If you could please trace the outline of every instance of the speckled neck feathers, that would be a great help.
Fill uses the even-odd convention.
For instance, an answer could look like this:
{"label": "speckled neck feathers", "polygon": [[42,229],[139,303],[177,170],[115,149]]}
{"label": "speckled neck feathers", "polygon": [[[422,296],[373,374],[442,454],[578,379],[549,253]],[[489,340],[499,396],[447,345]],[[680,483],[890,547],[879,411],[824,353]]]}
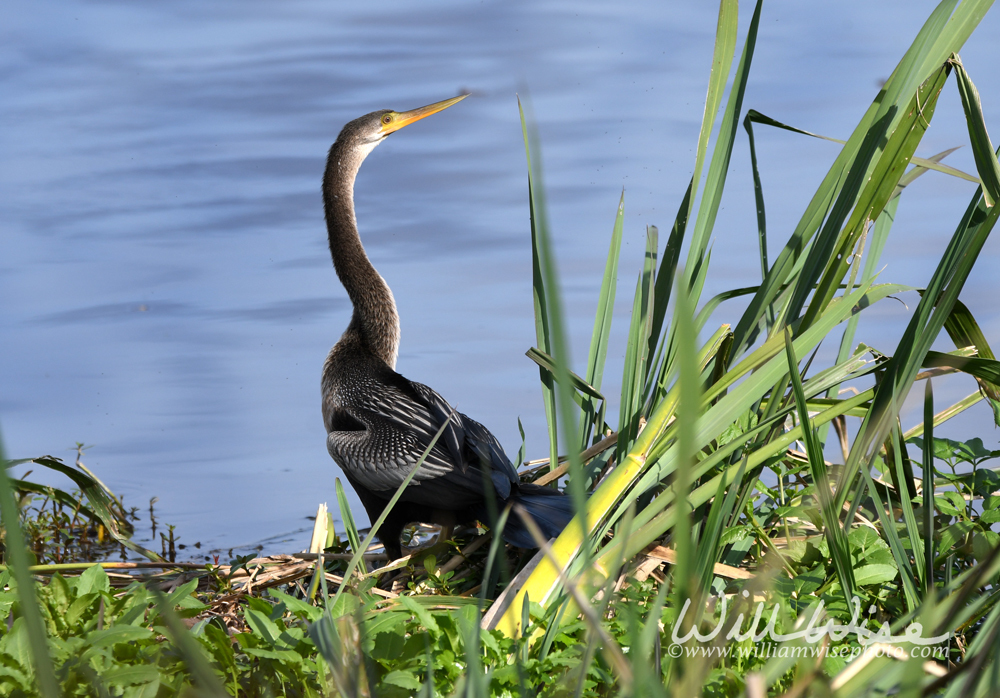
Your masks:
{"label": "speckled neck feathers", "polygon": [[353,318],[339,343],[358,342],[373,355],[383,361],[391,368],[395,368],[398,350],[400,332],[398,315],[392,291],[371,263],[364,249],[358,232],[353,203],[353,185],[361,163],[378,142],[365,142],[352,132],[348,124],[330,149],[323,182],[323,194],[330,249],[335,269],[354,306]]}

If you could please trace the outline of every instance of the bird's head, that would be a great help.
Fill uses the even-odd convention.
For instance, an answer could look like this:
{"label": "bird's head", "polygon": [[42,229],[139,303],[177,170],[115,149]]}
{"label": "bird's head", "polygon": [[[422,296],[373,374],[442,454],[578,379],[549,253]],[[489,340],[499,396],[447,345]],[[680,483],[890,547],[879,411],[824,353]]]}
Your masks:
{"label": "bird's head", "polygon": [[465,94],[412,110],[401,112],[390,110],[380,110],[365,115],[346,124],[337,140],[347,143],[361,151],[363,157],[390,134],[412,123],[450,107],[469,95]]}

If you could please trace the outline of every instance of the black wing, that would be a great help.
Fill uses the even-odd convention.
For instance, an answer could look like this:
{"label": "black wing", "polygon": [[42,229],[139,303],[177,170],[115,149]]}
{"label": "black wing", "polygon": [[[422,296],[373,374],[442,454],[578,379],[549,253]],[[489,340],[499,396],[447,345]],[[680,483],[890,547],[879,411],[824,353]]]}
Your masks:
{"label": "black wing", "polygon": [[[409,381],[397,373],[388,370],[383,374],[369,379],[356,380],[345,390],[338,390],[338,410],[356,424],[352,429],[338,429],[338,419],[328,437],[328,448],[334,459],[356,484],[371,490],[392,492],[403,482],[443,424],[447,423],[446,428],[415,476],[404,498],[411,501],[423,499],[420,489],[429,497],[433,491],[434,505],[452,509],[467,505],[469,496],[481,498],[484,492],[483,467],[489,467],[489,479],[501,499],[508,498],[512,485],[518,482],[517,473],[494,436],[479,423],[453,410],[444,398],[427,386]],[[439,498],[454,493],[454,507]]]}

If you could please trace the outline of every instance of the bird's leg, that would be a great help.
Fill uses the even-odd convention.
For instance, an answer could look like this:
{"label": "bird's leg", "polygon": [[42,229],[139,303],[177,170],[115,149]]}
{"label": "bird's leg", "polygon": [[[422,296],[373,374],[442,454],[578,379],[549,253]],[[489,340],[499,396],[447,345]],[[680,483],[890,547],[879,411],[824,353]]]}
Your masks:
{"label": "bird's leg", "polygon": [[455,526],[457,522],[456,513],[452,510],[442,510],[438,509],[432,511],[431,518],[431,522],[440,526],[440,532],[437,541],[433,547],[437,548],[447,543],[452,539]]}

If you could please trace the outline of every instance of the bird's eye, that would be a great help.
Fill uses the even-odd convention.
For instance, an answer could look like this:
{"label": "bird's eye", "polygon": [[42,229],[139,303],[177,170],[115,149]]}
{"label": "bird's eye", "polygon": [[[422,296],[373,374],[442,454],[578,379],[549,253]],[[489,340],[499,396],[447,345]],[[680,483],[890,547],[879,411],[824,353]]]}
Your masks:
{"label": "bird's eye", "polygon": [[392,116],[391,114],[387,114],[383,116],[382,121],[384,124],[388,124],[392,122]]}

